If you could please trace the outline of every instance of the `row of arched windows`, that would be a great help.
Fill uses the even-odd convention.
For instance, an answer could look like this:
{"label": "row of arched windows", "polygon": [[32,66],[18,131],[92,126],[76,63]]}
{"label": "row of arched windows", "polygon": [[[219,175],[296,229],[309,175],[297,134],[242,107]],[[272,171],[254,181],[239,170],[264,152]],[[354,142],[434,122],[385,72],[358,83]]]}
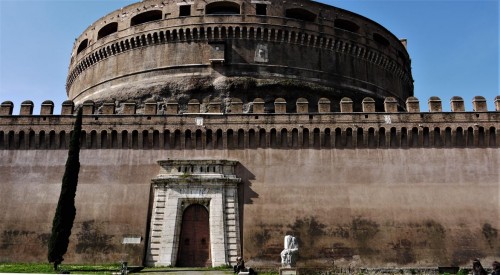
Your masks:
{"label": "row of arched windows", "polygon": [[[445,129],[424,127],[402,128],[389,128],[381,127],[377,129],[371,127],[366,130],[362,128],[339,128],[311,129],[298,127],[291,129],[284,128],[267,130],[263,128],[244,130],[201,129],[191,130],[137,131],[98,131],[82,132],[81,149],[235,149],[258,148],[313,148],[317,149],[326,148],[410,148],[431,147],[435,148],[460,147],[498,147],[496,127],[485,128],[481,127],[455,128],[446,127]],[[68,149],[70,134],[64,131],[58,132],[52,131],[6,132],[0,131],[0,149]]]}
{"label": "row of arched windows", "polygon": [[[202,40],[225,39],[245,39],[260,40],[304,45],[349,54],[368,61],[382,67],[387,70],[395,74],[406,82],[410,81],[409,75],[392,59],[378,51],[367,47],[358,45],[350,41],[344,41],[334,37],[317,36],[303,32],[296,32],[292,30],[271,28],[228,26],[215,26],[213,27],[185,28],[162,30],[153,32],[122,40],[96,50],[85,57],[70,73],[67,80],[67,87],[71,86],[75,78],[89,67],[102,60],[122,52],[137,48],[154,44]],[[405,59],[400,52],[401,58]]]}

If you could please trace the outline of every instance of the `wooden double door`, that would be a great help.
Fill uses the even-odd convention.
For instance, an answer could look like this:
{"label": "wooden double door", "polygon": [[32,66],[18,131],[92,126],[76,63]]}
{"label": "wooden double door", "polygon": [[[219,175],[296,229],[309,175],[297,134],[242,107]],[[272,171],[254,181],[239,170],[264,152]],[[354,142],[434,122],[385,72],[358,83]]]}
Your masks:
{"label": "wooden double door", "polygon": [[185,209],[182,218],[181,232],[179,242],[179,247],[176,266],[181,267],[211,267],[210,246],[209,214],[206,208],[200,204],[192,204]]}

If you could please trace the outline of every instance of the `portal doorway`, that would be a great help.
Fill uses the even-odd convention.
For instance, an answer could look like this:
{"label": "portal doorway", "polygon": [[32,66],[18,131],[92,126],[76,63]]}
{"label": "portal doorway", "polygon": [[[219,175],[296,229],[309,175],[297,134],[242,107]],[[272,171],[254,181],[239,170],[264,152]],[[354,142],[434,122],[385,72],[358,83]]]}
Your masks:
{"label": "portal doorway", "polygon": [[210,245],[209,214],[205,206],[198,204],[192,204],[185,209],[182,217],[182,221],[177,262],[176,266],[181,267],[208,267],[212,266],[210,256]]}

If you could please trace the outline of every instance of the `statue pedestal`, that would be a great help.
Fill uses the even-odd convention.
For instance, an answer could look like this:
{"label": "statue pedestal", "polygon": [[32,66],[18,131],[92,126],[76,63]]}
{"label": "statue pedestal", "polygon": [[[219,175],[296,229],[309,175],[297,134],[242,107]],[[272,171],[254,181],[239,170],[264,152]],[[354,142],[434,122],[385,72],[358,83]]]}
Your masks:
{"label": "statue pedestal", "polygon": [[295,268],[280,268],[279,270],[279,274],[282,275],[298,275],[299,273],[297,269]]}

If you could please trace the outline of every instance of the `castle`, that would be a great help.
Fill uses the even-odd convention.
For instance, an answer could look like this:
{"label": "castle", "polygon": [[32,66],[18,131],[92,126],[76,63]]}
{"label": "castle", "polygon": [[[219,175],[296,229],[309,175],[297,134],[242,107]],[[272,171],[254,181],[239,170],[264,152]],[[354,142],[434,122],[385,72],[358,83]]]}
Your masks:
{"label": "castle", "polygon": [[358,266],[413,266],[464,265],[479,257],[487,263],[500,256],[500,188],[499,157],[500,97],[494,98],[496,110],[487,110],[485,97],[473,97],[473,111],[465,111],[463,98],[451,98],[451,112],[443,112],[439,96],[428,99],[429,112],[421,112],[419,99],[414,97],[410,60],[404,44],[381,25],[355,13],[307,0],[280,1],[242,0],[173,1],[145,0],[108,14],[92,24],[74,43],[66,86],[69,100],[62,104],[61,114],[53,114],[54,104],[50,101],[43,102],[39,116],[33,114],[33,102],[22,102],[19,115],[13,115],[13,102],[5,101],[0,106],[0,205],[3,210],[0,227],[0,262],[44,262],[48,237],[57,200],[76,108],[84,109],[80,178],[76,200],[77,214],[66,262],[115,262],[125,259],[133,264],[153,266],[215,266],[234,264],[239,255],[256,267],[279,266],[283,235],[291,234],[299,238],[299,267]]}

